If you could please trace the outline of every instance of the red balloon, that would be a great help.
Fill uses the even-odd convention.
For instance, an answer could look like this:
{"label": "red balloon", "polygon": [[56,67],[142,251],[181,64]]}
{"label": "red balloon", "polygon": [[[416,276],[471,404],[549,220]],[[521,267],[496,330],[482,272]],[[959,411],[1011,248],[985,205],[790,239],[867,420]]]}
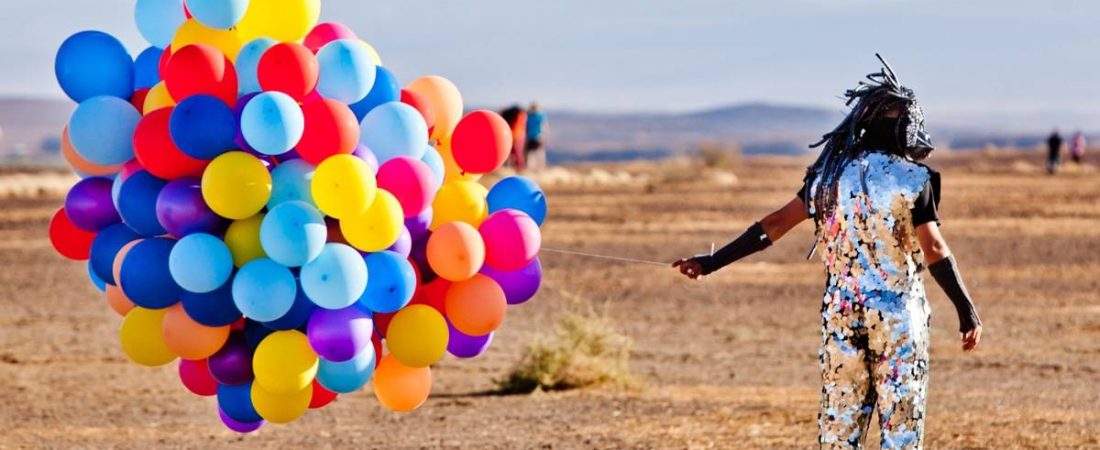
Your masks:
{"label": "red balloon", "polygon": [[165,69],[164,81],[172,98],[178,102],[193,95],[200,94],[212,95],[221,99],[229,106],[233,106],[236,102],[238,90],[238,79],[233,63],[216,48],[205,44],[194,44],[183,47],[170,57]]}
{"label": "red balloon", "polygon": [[316,25],[304,39],[303,44],[313,52],[315,53],[326,44],[335,40],[344,39],[358,39],[353,30],[340,23],[334,22],[325,22]]}
{"label": "red balloon", "polygon": [[145,112],[144,111],[144,103],[150,90],[149,88],[143,88],[135,91],[133,95],[130,100],[131,104],[141,113]]}
{"label": "red balloon", "polygon": [[209,162],[193,158],[182,152],[175,144],[171,138],[169,128],[169,121],[173,108],[162,108],[143,117],[139,123],[134,133],[134,150],[137,161],[151,174],[161,179],[170,180],[188,176],[200,177]]}
{"label": "red balloon", "polygon": [[257,72],[260,85],[265,91],[276,91],[284,93],[300,102],[304,99],[313,91],[317,84],[319,75],[318,63],[314,54],[306,47],[297,43],[285,42],[276,45],[267,50],[260,59]]}
{"label": "red balloon", "polygon": [[420,286],[417,290],[409,304],[423,304],[432,307],[445,316],[445,302],[446,294],[452,283],[452,282],[442,278],[438,278],[430,282]]}
{"label": "red balloon", "polygon": [[418,92],[407,89],[401,89],[400,101],[416,109],[422,116],[429,129],[433,128],[435,123],[435,114],[430,102],[424,95]]}
{"label": "red balloon", "polygon": [[180,379],[186,388],[191,392],[200,396],[212,396],[216,394],[217,387],[217,383],[209,372],[207,359],[195,360],[180,359],[178,370]]}
{"label": "red balloon", "polygon": [[69,218],[65,209],[61,208],[52,217],[48,227],[48,232],[51,243],[56,251],[62,256],[72,260],[83,261],[89,258],[91,244],[95,237],[96,233],[83,230],[75,226]]}
{"label": "red balloon", "polygon": [[315,380],[312,383],[312,397],[309,406],[310,409],[316,409],[321,408],[327,405],[337,398],[338,394],[337,394],[326,389]]}
{"label": "red balloon", "polygon": [[493,111],[479,110],[468,114],[459,121],[453,133],[451,147],[453,156],[458,166],[466,172],[477,174],[484,174],[494,171],[503,164],[510,152],[513,144],[512,132],[505,120]]}
{"label": "red balloon", "polygon": [[304,102],[302,109],[305,121],[305,128],[301,139],[296,147],[298,154],[306,161],[317,166],[330,156],[338,154],[352,154],[358,144],[360,135],[360,127],[355,114],[347,105],[336,100],[327,99]]}
{"label": "red balloon", "polygon": [[372,342],[375,352],[375,368],[379,367],[382,357],[382,351],[381,338],[378,334],[372,335]]}
{"label": "red balloon", "polygon": [[163,51],[158,62],[158,74],[160,79],[163,80],[165,79],[167,64],[172,54],[172,48],[170,44]]}
{"label": "red balloon", "polygon": [[385,313],[373,312],[373,321],[375,330],[378,335],[384,338],[387,333],[389,325],[396,313]]}

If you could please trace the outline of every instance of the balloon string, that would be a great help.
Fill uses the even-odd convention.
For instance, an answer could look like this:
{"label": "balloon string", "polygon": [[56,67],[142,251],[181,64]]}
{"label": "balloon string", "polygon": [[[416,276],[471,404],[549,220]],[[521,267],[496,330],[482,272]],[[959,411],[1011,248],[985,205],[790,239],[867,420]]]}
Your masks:
{"label": "balloon string", "polygon": [[658,266],[665,267],[669,267],[671,263],[665,262],[657,261],[615,256],[590,253],[571,250],[561,249],[542,247],[540,251],[589,257],[594,258],[625,262]]}

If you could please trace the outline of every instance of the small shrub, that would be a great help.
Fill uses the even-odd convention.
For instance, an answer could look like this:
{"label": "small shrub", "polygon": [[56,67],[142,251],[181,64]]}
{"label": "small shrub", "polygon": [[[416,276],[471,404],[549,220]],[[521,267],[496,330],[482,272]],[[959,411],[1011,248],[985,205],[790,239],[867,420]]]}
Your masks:
{"label": "small shrub", "polygon": [[740,147],[736,144],[732,144],[704,143],[695,152],[695,157],[703,167],[710,169],[728,169],[732,170],[740,167],[742,153]]}

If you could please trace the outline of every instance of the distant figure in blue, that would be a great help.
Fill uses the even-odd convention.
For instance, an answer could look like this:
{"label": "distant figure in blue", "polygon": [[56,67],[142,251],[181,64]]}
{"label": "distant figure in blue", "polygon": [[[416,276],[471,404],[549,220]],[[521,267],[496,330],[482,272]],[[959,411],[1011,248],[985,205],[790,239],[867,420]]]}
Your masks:
{"label": "distant figure in blue", "polygon": [[546,120],[545,114],[540,110],[537,102],[532,102],[527,112],[526,131],[526,143],[524,159],[529,169],[536,170],[546,168],[546,145],[545,138],[548,134],[549,127]]}

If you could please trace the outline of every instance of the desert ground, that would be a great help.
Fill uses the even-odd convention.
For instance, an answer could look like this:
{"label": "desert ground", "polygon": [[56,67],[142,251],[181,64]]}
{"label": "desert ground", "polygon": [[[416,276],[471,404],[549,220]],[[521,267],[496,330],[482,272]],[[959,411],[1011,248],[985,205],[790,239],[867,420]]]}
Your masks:
{"label": "desert ground", "polygon": [[[179,384],[174,364],[153,370],[129,363],[116,342],[120,320],[86,279],[84,264],[62,260],[50,247],[46,231],[50,215],[61,205],[65,175],[0,172],[0,374],[0,448],[471,448],[662,448],[810,448],[816,446],[821,265],[804,257],[812,241],[812,226],[806,222],[770,249],[697,283],[685,280],[666,267],[544,252],[545,281],[540,294],[529,303],[513,308],[487,355],[475,360],[444,359],[435,369],[433,397],[415,413],[397,414],[382,409],[368,388],[287,426],[268,426],[251,435],[235,435],[218,422],[214,399],[194,397]],[[985,323],[984,339],[976,353],[960,351],[953,308],[935,285],[929,287],[934,316],[927,449],[1100,448],[1100,169],[1096,150],[1086,164],[1053,177],[1043,174],[1039,152],[936,154],[928,163],[943,171],[942,229],[958,259]],[[758,218],[790,199],[800,184],[806,160],[763,156],[709,166],[693,160],[569,167],[542,174],[552,211],[543,231],[545,247],[667,262],[723,244]],[[494,395],[494,380],[505,377],[529,343],[549,333],[564,313],[595,309],[633,342],[630,383],[524,395]]]}

